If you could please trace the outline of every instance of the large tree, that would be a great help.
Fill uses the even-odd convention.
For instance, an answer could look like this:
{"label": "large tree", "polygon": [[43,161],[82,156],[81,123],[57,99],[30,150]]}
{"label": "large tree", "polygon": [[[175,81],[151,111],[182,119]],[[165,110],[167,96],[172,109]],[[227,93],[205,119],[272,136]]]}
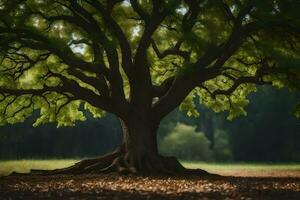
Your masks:
{"label": "large tree", "polygon": [[287,86],[292,90],[299,89],[300,37],[300,1],[294,0],[126,0],[0,0],[0,42],[1,68],[0,75],[1,111],[1,120],[2,124],[22,122],[36,110],[40,111],[40,117],[36,120],[35,125],[56,121],[60,125],[73,125],[75,120],[84,120],[83,109],[87,109],[97,117],[101,117],[105,111],[112,113],[119,117],[123,128],[123,143],[113,153],[97,158],[84,160],[71,167],[53,173],[76,173],[109,171],[178,173],[186,171],[174,157],[160,157],[157,148],[156,133],[162,118],[178,106],[190,116],[199,114],[194,105],[195,97],[199,96],[202,104],[216,111],[228,111],[230,119],[245,113],[243,107],[248,104],[247,95],[256,90],[256,85],[269,84],[279,87]]}

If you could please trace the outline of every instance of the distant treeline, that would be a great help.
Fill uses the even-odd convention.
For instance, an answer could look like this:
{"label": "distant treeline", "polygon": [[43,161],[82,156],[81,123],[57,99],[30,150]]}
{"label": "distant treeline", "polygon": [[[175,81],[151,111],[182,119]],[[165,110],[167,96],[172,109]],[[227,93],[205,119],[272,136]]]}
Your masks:
{"label": "distant treeline", "polygon": [[[184,114],[177,110],[174,111],[162,121],[159,132],[158,139],[162,153],[169,154],[174,154],[182,159],[192,159],[214,161],[251,161],[294,162],[300,162],[300,120],[295,118],[292,113],[294,107],[299,99],[300,94],[291,94],[284,90],[276,90],[269,87],[260,87],[258,92],[250,95],[250,103],[247,109],[248,115],[232,121],[226,120],[226,113],[215,113],[198,105],[201,114],[200,118],[188,118]],[[88,114],[88,120],[84,122],[78,122],[75,127],[65,127],[57,129],[55,124],[47,124],[33,129],[32,125],[34,117],[21,124],[7,125],[0,128],[0,159],[46,158],[58,158],[87,157],[100,155],[110,151],[116,147],[122,141],[121,128],[118,119],[114,116],[109,114],[105,117],[100,119],[94,119]],[[204,136],[199,136],[195,134],[201,134]]]}
{"label": "distant treeline", "polygon": [[100,119],[95,119],[88,115],[88,120],[84,122],[77,122],[75,127],[66,127],[56,128],[56,124],[48,124],[37,127],[32,126],[34,119],[30,117],[26,122],[17,124],[0,127],[0,159],[10,159],[33,158],[64,158],[96,156],[100,154],[104,154],[114,149],[121,142],[121,130],[118,119],[109,114],[107,116]]}

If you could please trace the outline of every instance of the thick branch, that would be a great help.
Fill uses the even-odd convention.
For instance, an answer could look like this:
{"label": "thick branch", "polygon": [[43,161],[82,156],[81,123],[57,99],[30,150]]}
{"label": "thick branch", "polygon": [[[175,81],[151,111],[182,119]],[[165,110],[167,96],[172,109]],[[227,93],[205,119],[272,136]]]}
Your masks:
{"label": "thick branch", "polygon": [[102,16],[106,25],[111,28],[111,29],[114,33],[119,41],[122,54],[122,66],[128,77],[129,76],[130,76],[129,68],[132,66],[132,62],[131,60],[132,56],[131,47],[128,40],[120,26],[117,23],[113,18],[111,15],[110,10],[106,10],[102,4],[98,1],[88,1],[88,3],[92,5],[96,8],[97,8],[100,13]]}
{"label": "thick branch", "polygon": [[[180,78],[176,78],[172,86],[168,92],[162,97],[158,103],[154,106],[157,114],[161,113],[163,115],[171,111],[181,103],[184,99],[196,86],[201,85],[205,81],[215,77],[221,74],[220,68],[231,56],[240,46],[244,35],[243,36],[242,22],[245,15],[252,9],[252,5],[246,5],[240,12],[237,17],[231,34],[225,44],[225,45],[222,44],[215,48],[213,52],[209,51],[205,53],[203,57],[199,58],[198,61],[193,64],[194,73],[187,74]],[[194,24],[200,8],[196,8],[193,1],[186,1],[189,6],[189,12],[184,16],[183,23],[183,30],[191,30]],[[205,69],[209,64],[217,59],[213,67]]]}
{"label": "thick branch", "polygon": [[162,85],[157,86],[153,86],[153,97],[156,97],[160,98],[168,92],[172,85],[174,80],[175,80],[175,77],[173,76],[171,77],[170,77],[163,81],[164,82],[160,84]]}
{"label": "thick branch", "polygon": [[62,49],[55,45],[46,37],[42,35],[28,29],[16,28],[1,28],[0,26],[0,33],[15,33],[18,37],[15,42],[19,42],[25,46],[26,46],[33,49],[46,50],[56,55],[61,59],[68,65],[74,67],[76,66],[77,68],[91,72],[98,72],[95,70],[95,66],[89,63],[82,60],[75,56],[68,46],[67,46],[63,49]]}
{"label": "thick branch", "polygon": [[147,23],[148,23],[150,17],[149,14],[144,11],[140,5],[137,0],[130,0],[130,2],[132,6],[132,7],[134,10],[141,18],[142,19]]}
{"label": "thick branch", "polygon": [[183,32],[187,32],[191,31],[197,20],[200,10],[200,4],[199,0],[185,0],[185,2],[188,6],[189,8],[187,12],[183,17],[182,23],[182,27],[181,27]]}
{"label": "thick branch", "polygon": [[[58,20],[63,20],[75,25],[79,25],[79,27],[84,29],[91,39],[93,50],[94,48],[95,63],[88,63],[75,56],[68,46],[64,49],[56,48],[45,36],[39,35],[34,35],[30,37],[30,34],[28,34],[19,40],[23,45],[33,49],[46,49],[59,57],[71,68],[77,67],[81,70],[96,73],[99,80],[97,83],[89,77],[83,77],[83,75],[76,73],[77,78],[88,80],[89,84],[93,82],[100,86],[95,88],[103,90],[103,94],[108,94],[106,80],[110,82],[109,86],[111,91],[109,94],[116,102],[118,101],[122,104],[126,102],[123,89],[123,82],[119,68],[119,62],[117,50],[115,48],[108,39],[98,25],[98,23],[89,12],[82,7],[77,1],[72,1],[71,5],[62,4],[61,2],[56,2],[59,4],[69,9],[73,14],[73,16],[63,15],[51,16],[47,16],[43,13],[36,11],[31,13],[40,15],[44,18],[51,22]],[[99,44],[103,47],[106,52],[107,59],[110,66],[110,71],[105,65],[103,59],[99,57],[103,55],[100,50]],[[73,68],[71,74],[75,74]],[[26,39],[30,38],[30,40]]]}

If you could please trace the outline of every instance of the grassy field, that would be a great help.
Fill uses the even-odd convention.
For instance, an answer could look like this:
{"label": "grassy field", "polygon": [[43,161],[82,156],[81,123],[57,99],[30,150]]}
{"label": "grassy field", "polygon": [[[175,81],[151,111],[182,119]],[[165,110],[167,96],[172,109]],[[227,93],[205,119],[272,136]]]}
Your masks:
{"label": "grassy field", "polygon": [[[245,163],[212,163],[196,162],[192,162],[182,161],[183,165],[188,168],[200,168],[206,170],[210,172],[228,176],[233,176],[256,177],[300,177],[300,164],[265,164],[257,163],[253,164]],[[22,160],[4,161],[0,161],[0,176],[9,174],[14,171],[26,173],[31,169],[54,169],[66,167],[78,162],[78,160],[70,159],[61,159],[57,160]]]}
{"label": "grassy field", "polygon": [[17,172],[25,173],[30,171],[30,169],[46,169],[44,170],[50,169],[54,169],[63,168],[69,166],[70,166],[75,163],[79,161],[78,160],[68,159],[57,159],[59,160],[53,159],[49,159],[51,160],[19,160],[1,161],[0,159],[0,176],[6,175],[9,174],[14,171]]}
{"label": "grassy field", "polygon": [[215,173],[226,176],[252,177],[300,177],[300,163],[284,163],[280,164],[276,163],[277,164],[271,163],[214,163],[192,162],[187,162],[183,161],[182,163],[185,167],[190,168],[199,168],[204,169],[212,173]]}

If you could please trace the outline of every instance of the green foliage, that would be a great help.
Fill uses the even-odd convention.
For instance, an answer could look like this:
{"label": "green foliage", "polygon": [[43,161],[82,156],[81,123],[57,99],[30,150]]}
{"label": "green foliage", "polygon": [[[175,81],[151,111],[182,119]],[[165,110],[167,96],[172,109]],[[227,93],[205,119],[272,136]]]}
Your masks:
{"label": "green foliage", "polygon": [[[83,112],[79,110],[81,102],[79,101],[74,101],[70,103],[69,104],[68,99],[57,99],[56,102],[57,102],[56,107],[52,107],[52,106],[47,107],[43,105],[40,108],[40,116],[33,125],[36,126],[47,123],[52,122],[57,122],[57,127],[64,126],[73,126],[75,125],[74,121],[83,121],[87,118],[85,118]],[[58,108],[59,110],[56,109]]]}
{"label": "green foliage", "polygon": [[[145,16],[136,10],[129,1],[119,2],[111,9],[106,17],[87,1],[73,1],[82,11],[70,9],[71,2],[66,0],[54,1],[26,0],[14,5],[9,1],[1,1],[0,19],[0,87],[13,90],[42,89],[49,87],[57,87],[73,81],[81,88],[99,96],[102,95],[97,83],[93,86],[92,82],[99,82],[99,64],[108,70],[113,70],[107,55],[115,51],[118,58],[114,58],[113,64],[119,64],[114,70],[120,70],[126,100],[130,102],[130,81],[123,68],[122,41],[118,38],[121,30],[129,43],[128,49],[132,52],[132,61],[136,54],[144,33],[157,22],[151,22],[153,15],[165,16],[157,27],[149,32],[160,53],[174,49],[185,52],[188,56],[181,56],[174,54],[159,56],[151,44],[146,41],[143,64],[149,67],[152,84],[158,86],[170,77],[191,77],[196,74],[192,79],[202,79],[210,69],[215,69],[217,73],[194,86],[180,105],[180,110],[192,117],[198,117],[201,113],[194,104],[199,98],[201,104],[217,112],[228,112],[228,120],[247,115],[245,107],[249,104],[248,95],[257,90],[255,84],[271,84],[277,88],[287,87],[291,90],[299,89],[300,81],[300,41],[299,37],[300,17],[300,4],[298,0],[280,1],[267,0],[239,1],[220,1],[216,0],[206,1],[162,1],[157,12],[153,13],[154,7],[151,0],[137,2],[137,6]],[[68,91],[46,91],[38,95],[21,94],[15,95],[2,92],[0,103],[1,108],[0,116],[1,124],[22,122],[36,110],[40,111],[41,116],[36,121],[35,125],[51,122],[57,122],[58,126],[74,125],[76,120],[84,120],[82,107],[92,112],[94,117],[104,116],[104,109],[93,107],[81,97]],[[253,83],[244,82],[235,88],[235,82],[246,77],[258,77]],[[106,75],[103,82],[107,82],[107,88],[111,90],[110,76]],[[243,17],[243,12],[249,5],[253,6]],[[100,1],[106,9],[110,1]],[[13,33],[3,31],[8,24]],[[112,16],[112,19],[107,21],[107,16]],[[92,26],[97,31],[89,31]],[[16,33],[21,30],[27,33]],[[200,10],[196,15],[192,12]],[[94,78],[90,82],[85,79]],[[219,62],[221,66],[214,66]],[[217,94],[220,90],[224,94]],[[299,116],[298,111],[294,113]],[[113,19],[116,23],[112,24]]]}
{"label": "green foliage", "polygon": [[192,117],[199,117],[200,115],[201,114],[197,111],[196,106],[194,101],[195,95],[193,92],[192,93],[187,96],[189,97],[186,97],[184,101],[180,104],[179,109],[180,111],[185,112],[187,116]]}
{"label": "green foliage", "polygon": [[[214,98],[208,93],[206,89],[199,88],[198,87],[197,92],[200,97],[200,104],[204,105],[209,108],[210,108],[216,112],[227,111],[228,111],[228,115],[227,119],[231,120],[238,117],[243,115],[247,115],[247,114],[244,108],[249,104],[249,100],[247,100],[247,96],[252,92],[256,91],[256,89],[255,85],[251,84],[244,84],[240,86],[229,96],[223,95],[219,95]],[[219,85],[223,85],[224,88],[227,83],[226,81],[224,84],[224,78],[222,77],[223,78],[218,78],[214,80],[209,81],[206,83],[206,87],[209,87],[217,89]]]}
{"label": "green foliage", "polygon": [[102,110],[89,104],[90,103],[85,103],[84,107],[86,111],[87,109],[91,114],[92,112],[93,117],[95,118],[99,118],[105,116],[105,112]]}

